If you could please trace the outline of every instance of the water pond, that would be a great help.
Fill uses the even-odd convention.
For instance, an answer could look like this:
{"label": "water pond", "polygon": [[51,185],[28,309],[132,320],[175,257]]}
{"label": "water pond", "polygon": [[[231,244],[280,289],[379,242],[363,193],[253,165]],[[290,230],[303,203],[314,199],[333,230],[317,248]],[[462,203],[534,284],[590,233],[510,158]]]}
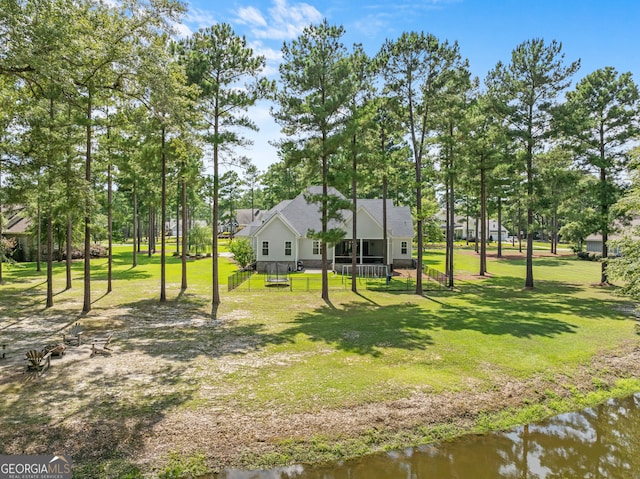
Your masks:
{"label": "water pond", "polygon": [[604,404],[580,412],[558,415],[543,423],[519,427],[509,431],[484,435],[469,436],[450,442],[367,456],[356,460],[317,466],[296,465],[260,471],[225,470],[206,479],[455,479],[473,478],[478,479],[512,478],[543,479],[597,478],[602,479],[640,479],[640,394],[625,399],[611,400]]}

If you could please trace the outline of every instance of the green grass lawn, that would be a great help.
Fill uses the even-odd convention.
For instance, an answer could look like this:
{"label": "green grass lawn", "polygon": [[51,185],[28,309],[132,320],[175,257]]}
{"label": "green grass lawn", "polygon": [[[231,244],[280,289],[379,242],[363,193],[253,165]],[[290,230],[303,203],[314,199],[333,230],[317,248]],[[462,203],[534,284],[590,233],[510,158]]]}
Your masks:
{"label": "green grass lawn", "polygon": [[[74,263],[74,285],[71,291],[64,291],[64,263],[54,264],[55,307],[44,309],[45,277],[33,264],[5,269],[5,283],[0,289],[0,337],[28,333],[28,323],[50,322],[57,332],[79,318],[91,329],[116,329],[118,353],[113,357],[129,370],[110,390],[119,397],[154,405],[116,409],[77,394],[62,416],[72,419],[78,410],[95,420],[116,418],[114,427],[138,425],[187,413],[219,421],[240,414],[260,432],[266,411],[271,411],[275,421],[287,422],[290,414],[320,414],[328,410],[347,415],[378,405],[421,397],[456,395],[471,398],[465,426],[443,423],[427,428],[417,425],[376,426],[352,438],[349,434],[303,429],[294,437],[283,436],[270,442],[268,453],[240,443],[229,464],[249,467],[344,458],[371,451],[416,444],[457,433],[503,427],[639,390],[640,382],[623,366],[610,367],[600,358],[626,354],[640,346],[628,299],[615,295],[615,288],[597,287],[600,263],[580,261],[571,256],[534,258],[535,290],[524,290],[524,259],[489,259],[487,278],[477,279],[479,257],[468,248],[456,248],[456,272],[462,274],[453,291],[433,290],[421,297],[405,292],[361,288],[358,294],[350,292],[350,283],[337,275],[331,275],[330,302],[322,301],[318,290],[304,291],[265,287],[264,278],[254,277],[252,288],[245,286],[229,292],[222,286],[222,305],[211,308],[211,258],[189,261],[189,288],[180,292],[180,260],[167,256],[168,304],[159,307],[159,256],[139,255],[139,265],[132,269],[130,245],[115,247],[114,290],[106,296],[106,259],[92,260],[93,311],[82,317],[82,262]],[[25,405],[39,397],[40,389],[32,385],[0,380],[0,407],[21,420],[0,420],[0,439],[10,444],[14,433],[36,434],[38,424],[53,422]],[[524,385],[522,395],[511,399],[515,410],[497,410],[490,404],[473,404],[476,395],[497,394],[511,383]],[[162,390],[162,401],[141,392],[135,378],[145,373],[136,371],[136,361],[144,363],[145,357],[154,362],[154,383]],[[102,452],[99,459],[77,455],[78,463],[88,468],[119,455],[117,445]],[[424,259],[428,265],[443,270],[443,250],[428,249]],[[156,328],[153,321],[170,324],[173,319],[209,318],[205,323],[182,322],[173,327]],[[220,257],[221,284],[237,267],[226,258]],[[207,458],[217,456],[214,439],[202,452]],[[102,377],[88,377],[103,389]],[[312,275],[296,274],[302,282]],[[51,375],[63,374],[53,366]]]}

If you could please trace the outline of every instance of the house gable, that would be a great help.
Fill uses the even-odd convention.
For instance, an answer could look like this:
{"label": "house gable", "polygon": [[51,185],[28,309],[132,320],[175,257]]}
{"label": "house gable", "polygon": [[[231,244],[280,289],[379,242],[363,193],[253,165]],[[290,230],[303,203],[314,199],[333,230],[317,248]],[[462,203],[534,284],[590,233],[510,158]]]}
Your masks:
{"label": "house gable", "polygon": [[[383,227],[372,215],[366,208],[361,206],[358,209],[356,213],[357,225],[356,223],[357,231],[357,238],[378,239],[383,239]],[[343,226],[346,233],[345,235],[345,239],[352,239],[353,223],[353,218],[351,215],[345,222]]]}
{"label": "house gable", "polygon": [[277,213],[268,220],[258,231],[254,237],[254,249],[256,256],[258,262],[294,262],[298,255],[298,241],[299,235],[291,226],[281,214]]}

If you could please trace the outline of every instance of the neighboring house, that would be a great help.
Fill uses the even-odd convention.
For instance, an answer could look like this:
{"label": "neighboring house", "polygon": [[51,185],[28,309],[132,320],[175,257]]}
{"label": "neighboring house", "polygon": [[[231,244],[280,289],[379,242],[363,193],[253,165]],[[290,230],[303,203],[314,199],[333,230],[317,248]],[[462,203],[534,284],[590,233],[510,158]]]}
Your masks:
{"label": "neighboring house", "polygon": [[[476,235],[476,221],[475,217],[457,216],[454,217],[454,237],[459,240],[464,240],[475,241],[476,237],[480,238],[483,231],[483,224],[478,220],[478,227],[479,233]],[[501,237],[502,241],[507,241],[511,239],[510,232],[502,224],[500,230],[498,227],[498,221],[490,218],[488,221],[487,235],[484,237],[488,240],[496,241]],[[444,213],[437,216],[440,219],[442,231],[446,231],[446,222]]]}
{"label": "neighboring house", "polygon": [[[243,229],[236,235],[250,238],[257,258],[256,266],[259,271],[272,271],[277,267],[278,271],[295,270],[299,261],[307,268],[321,268],[321,242],[307,237],[308,230],[321,231],[321,218],[320,205],[316,203],[306,203],[305,194],[321,194],[321,187],[310,187],[307,191],[290,200],[283,201]],[[386,247],[388,261],[393,268],[406,268],[412,266],[412,256],[413,224],[409,207],[395,207],[392,200],[387,200],[387,245],[384,244],[383,225],[383,202],[379,199],[358,199],[357,204],[357,224],[358,264],[382,264]],[[338,264],[351,264],[352,211],[343,209],[341,222],[331,221],[327,228],[342,228],[345,232],[344,240],[332,247],[328,246],[328,259],[331,269],[337,270]],[[345,198],[336,190],[330,187],[330,194]]]}
{"label": "neighboring house", "polygon": [[2,235],[7,238],[16,238],[16,247],[13,254],[13,258],[17,261],[31,261],[35,256],[36,251],[32,234],[30,230],[32,222],[28,215],[25,207],[15,205],[11,206],[6,206],[1,209],[5,220],[2,230]]}
{"label": "neighboring house", "polygon": [[[622,225],[618,223],[616,226],[616,231],[608,233],[608,241],[615,241],[621,239],[623,236],[631,234],[634,238],[638,239],[634,232],[640,225],[640,216],[635,216],[631,221],[629,225]],[[598,254],[602,254],[602,234],[597,233],[588,236],[585,241],[586,245],[586,251]],[[619,248],[609,246],[608,251],[608,256],[620,256],[621,252]]]}
{"label": "neighboring house", "polygon": [[[165,224],[166,228],[166,232],[167,236],[174,236],[178,233],[181,237],[183,229],[181,221],[177,221],[173,218],[167,220]],[[197,225],[204,227],[208,227],[207,221],[202,220],[196,220],[191,223],[186,223],[192,225],[190,226]]]}
{"label": "neighboring house", "polygon": [[235,216],[238,230],[242,229],[257,220],[261,218],[265,214],[262,210],[254,208],[253,210],[249,208],[250,209],[237,209],[235,212]]}

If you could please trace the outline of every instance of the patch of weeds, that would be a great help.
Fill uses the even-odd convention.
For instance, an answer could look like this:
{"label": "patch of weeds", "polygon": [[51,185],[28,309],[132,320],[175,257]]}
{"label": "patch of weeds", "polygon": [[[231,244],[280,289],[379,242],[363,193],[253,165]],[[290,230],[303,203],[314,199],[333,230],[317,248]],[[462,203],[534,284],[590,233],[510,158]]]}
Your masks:
{"label": "patch of weeds", "polygon": [[452,438],[460,434],[461,432],[459,428],[452,424],[440,424],[435,426],[429,427],[424,427],[419,428],[419,432],[421,433],[422,437],[421,442],[426,443],[447,440]]}
{"label": "patch of weeds", "polygon": [[321,457],[326,456],[332,459],[335,458],[340,458],[344,456],[344,452],[340,442],[331,439],[321,435],[317,436],[313,436],[311,440],[311,449],[317,456]]}
{"label": "patch of weeds", "polygon": [[592,379],[592,383],[595,389],[601,391],[608,391],[610,388],[608,383],[604,380],[598,377],[593,377]]}
{"label": "patch of weeds", "polygon": [[368,430],[363,434],[362,438],[365,444],[372,446],[378,445],[382,443],[384,439],[381,434],[380,430],[374,428]]}
{"label": "patch of weeds", "polygon": [[249,451],[247,451],[242,454],[239,461],[242,468],[253,469],[268,469],[272,468],[293,462],[291,457],[288,453],[281,451],[268,452],[263,454],[259,454]]}
{"label": "patch of weeds", "polygon": [[545,403],[548,408],[555,413],[566,412],[566,404],[565,400],[554,391],[550,390],[546,390],[544,394]]}
{"label": "patch of weeds", "polygon": [[103,462],[99,464],[84,464],[78,465],[73,468],[73,478],[100,478],[135,479],[140,479],[144,477],[142,471],[135,465],[121,459],[117,459]]}
{"label": "patch of weeds", "polygon": [[640,391],[640,379],[636,378],[624,378],[616,381],[615,388],[613,392],[618,396],[626,396],[631,395]]}
{"label": "patch of weeds", "polygon": [[170,453],[168,462],[163,471],[161,471],[158,475],[160,479],[190,479],[201,476],[209,472],[204,454],[196,453],[189,456],[183,456],[178,453]]}
{"label": "patch of weeds", "polygon": [[550,412],[548,408],[542,404],[534,404],[518,409],[510,409],[494,414],[481,414],[476,421],[476,430],[483,433],[498,430],[505,430],[516,425],[525,424],[529,424],[543,419],[549,416]]}

